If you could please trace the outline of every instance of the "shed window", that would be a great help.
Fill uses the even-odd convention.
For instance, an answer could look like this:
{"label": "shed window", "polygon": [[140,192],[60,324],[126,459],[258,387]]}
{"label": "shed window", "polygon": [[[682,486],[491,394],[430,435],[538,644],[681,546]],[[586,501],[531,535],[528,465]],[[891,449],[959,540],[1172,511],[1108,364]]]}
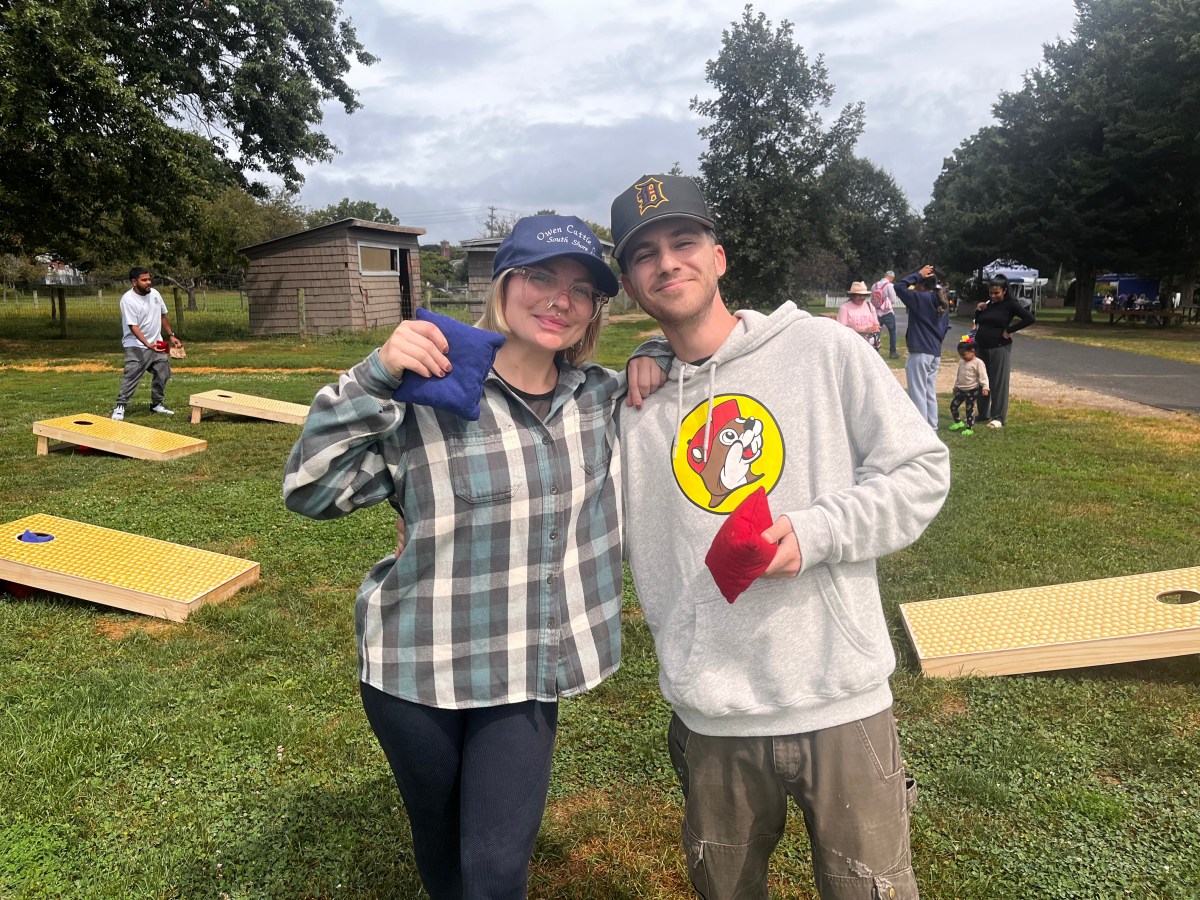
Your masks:
{"label": "shed window", "polygon": [[398,248],[364,244],[359,244],[360,272],[365,273],[394,273],[399,271],[399,252]]}

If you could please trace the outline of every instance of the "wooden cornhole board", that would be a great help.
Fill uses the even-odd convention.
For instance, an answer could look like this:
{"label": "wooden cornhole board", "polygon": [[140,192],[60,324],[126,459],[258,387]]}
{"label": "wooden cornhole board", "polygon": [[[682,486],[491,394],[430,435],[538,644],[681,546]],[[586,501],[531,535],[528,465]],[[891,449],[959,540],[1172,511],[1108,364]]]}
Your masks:
{"label": "wooden cornhole board", "polygon": [[191,408],[191,420],[193,424],[199,423],[204,409],[291,424],[305,424],[310,407],[299,404],[221,390],[214,390],[192,395],[189,400]]}
{"label": "wooden cornhole board", "polygon": [[163,461],[203,451],[208,447],[204,440],[86,413],[54,418],[33,423],[33,433],[38,436],[37,455],[48,455],[50,440],[146,460]]}
{"label": "wooden cornhole board", "polygon": [[925,675],[944,677],[1011,674],[1046,671],[1200,653],[1200,601],[1200,585],[1200,566],[1145,574],[901,604],[901,616]]}
{"label": "wooden cornhole board", "polygon": [[[0,578],[19,584],[173,621],[182,621],[193,611],[207,603],[221,601],[259,578],[259,563],[204,550],[43,514],[37,514],[0,526]],[[27,531],[37,535],[53,535],[53,540],[30,544],[20,539]]]}

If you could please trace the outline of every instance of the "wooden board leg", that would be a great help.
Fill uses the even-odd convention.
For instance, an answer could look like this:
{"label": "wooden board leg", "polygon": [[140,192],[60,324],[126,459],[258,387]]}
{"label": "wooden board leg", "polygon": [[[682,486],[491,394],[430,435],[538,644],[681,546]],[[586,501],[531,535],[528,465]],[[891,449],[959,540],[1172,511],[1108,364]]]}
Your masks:
{"label": "wooden board leg", "polygon": [[197,406],[191,406],[191,424],[198,424],[200,421],[202,412],[201,407]]}
{"label": "wooden board leg", "polygon": [[49,449],[49,442],[47,436],[38,436],[37,448],[36,455],[42,456],[44,455],[48,455]]}

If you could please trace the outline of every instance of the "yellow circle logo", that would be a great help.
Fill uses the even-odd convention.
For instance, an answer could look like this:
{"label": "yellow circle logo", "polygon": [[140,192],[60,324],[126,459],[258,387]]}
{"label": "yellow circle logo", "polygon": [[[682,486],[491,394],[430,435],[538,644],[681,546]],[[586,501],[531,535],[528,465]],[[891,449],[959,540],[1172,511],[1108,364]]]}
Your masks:
{"label": "yellow circle logo", "polygon": [[722,515],[732,512],[751,491],[761,487],[769,494],[777,483],[783,469],[784,446],[781,432],[773,416],[756,400],[746,395],[723,394],[713,397],[709,419],[709,401],[699,404],[681,422],[672,465],[677,484],[688,499],[703,509]]}

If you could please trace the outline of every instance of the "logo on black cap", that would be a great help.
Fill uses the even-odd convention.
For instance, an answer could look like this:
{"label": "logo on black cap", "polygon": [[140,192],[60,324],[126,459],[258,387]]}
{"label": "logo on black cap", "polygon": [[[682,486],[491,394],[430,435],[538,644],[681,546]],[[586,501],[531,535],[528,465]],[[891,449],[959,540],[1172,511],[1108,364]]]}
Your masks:
{"label": "logo on black cap", "polygon": [[639,216],[644,215],[649,210],[655,208],[669,199],[665,196],[663,180],[652,177],[634,185],[639,214]]}

